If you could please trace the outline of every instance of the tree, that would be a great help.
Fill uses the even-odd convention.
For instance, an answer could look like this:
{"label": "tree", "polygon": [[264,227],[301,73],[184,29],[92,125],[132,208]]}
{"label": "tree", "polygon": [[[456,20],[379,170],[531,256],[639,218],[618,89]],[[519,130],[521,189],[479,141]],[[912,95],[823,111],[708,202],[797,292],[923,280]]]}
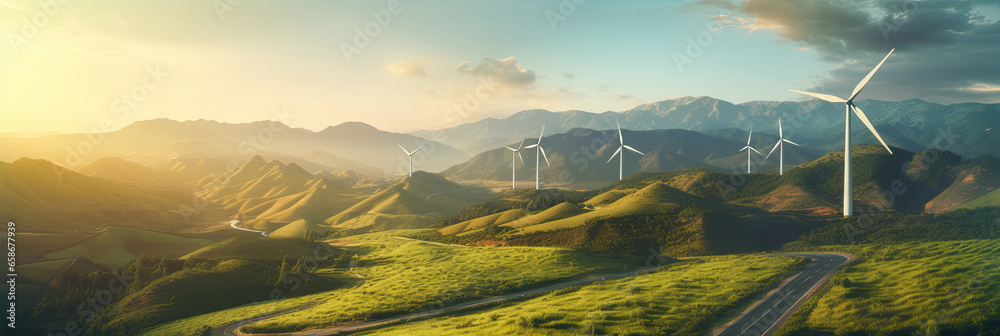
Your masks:
{"label": "tree", "polygon": [[280,286],[284,284],[289,274],[288,256],[286,255],[282,260],[281,265],[279,269],[279,275],[277,280],[274,285],[276,286]]}

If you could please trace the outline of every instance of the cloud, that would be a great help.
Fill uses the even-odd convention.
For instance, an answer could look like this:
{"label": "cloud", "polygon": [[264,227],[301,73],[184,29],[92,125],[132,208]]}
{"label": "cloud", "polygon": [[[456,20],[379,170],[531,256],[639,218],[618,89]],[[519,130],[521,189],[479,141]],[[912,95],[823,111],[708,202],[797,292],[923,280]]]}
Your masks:
{"label": "cloud", "polygon": [[574,75],[567,72],[564,72],[563,77],[567,79],[574,80],[576,77]]}
{"label": "cloud", "polygon": [[611,97],[610,99],[614,101],[618,101],[631,100],[636,98],[637,97],[633,95],[622,94]]}
{"label": "cloud", "polygon": [[429,62],[421,60],[417,60],[413,61],[403,61],[389,64],[384,69],[391,74],[401,77],[421,77],[427,75],[426,68]]}
{"label": "cloud", "polygon": [[716,20],[728,26],[748,30],[773,30],[781,40],[799,49],[808,48],[818,53],[822,60],[837,64],[817,87],[839,95],[846,95],[891,48],[897,51],[880,71],[862,96],[888,100],[919,98],[945,103],[968,101],[996,102],[996,92],[969,89],[1000,86],[1000,62],[995,61],[1000,58],[1000,22],[984,13],[997,13],[998,2],[994,0],[874,0],[867,2],[844,0],[745,0],[736,13]]}
{"label": "cloud", "polygon": [[474,75],[491,77],[496,82],[509,87],[526,87],[535,83],[537,76],[535,72],[524,68],[520,65],[515,57],[510,57],[502,59],[483,58],[478,65],[472,66],[469,62],[465,61],[458,64],[457,69],[460,72]]}

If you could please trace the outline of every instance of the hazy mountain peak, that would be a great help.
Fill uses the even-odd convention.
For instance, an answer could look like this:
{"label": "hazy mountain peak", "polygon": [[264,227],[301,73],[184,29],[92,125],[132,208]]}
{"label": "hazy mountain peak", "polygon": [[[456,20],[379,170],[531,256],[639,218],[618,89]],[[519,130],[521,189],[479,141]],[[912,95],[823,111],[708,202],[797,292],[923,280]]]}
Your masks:
{"label": "hazy mountain peak", "polygon": [[335,132],[363,132],[380,131],[375,127],[363,122],[345,122],[335,126],[329,126],[320,133]]}

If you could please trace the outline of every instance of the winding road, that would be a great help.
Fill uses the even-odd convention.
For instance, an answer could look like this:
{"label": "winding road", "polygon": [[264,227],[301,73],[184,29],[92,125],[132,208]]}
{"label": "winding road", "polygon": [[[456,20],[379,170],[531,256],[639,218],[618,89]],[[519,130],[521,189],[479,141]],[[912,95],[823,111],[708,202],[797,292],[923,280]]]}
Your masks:
{"label": "winding road", "polygon": [[737,319],[717,336],[763,336],[770,335],[810,296],[817,290],[837,271],[853,258],[847,255],[824,253],[804,253],[800,254],[776,254],[772,256],[806,257],[812,259],[806,269],[784,282],[773,292]]}
{"label": "winding road", "polygon": [[259,233],[264,236],[268,236],[266,232],[265,231],[255,230],[246,228],[242,228],[235,225],[239,223],[239,220],[231,220],[230,222],[230,226],[235,229],[239,230],[252,232]]}
{"label": "winding road", "polygon": [[[770,256],[804,257],[813,259],[804,270],[784,281],[766,297],[724,329],[718,336],[745,335],[762,336],[771,334],[779,326],[810,296],[849,261],[853,260],[852,256],[829,253],[794,253],[792,254],[775,254]],[[443,315],[459,311],[484,307],[502,302],[572,286],[583,285],[603,280],[627,277],[650,272],[654,269],[641,269],[636,271],[600,276],[595,275],[527,291],[473,301],[425,311],[378,320],[319,329],[312,329],[289,333],[273,334],[244,334],[238,330],[242,326],[273,317],[305,309],[312,306],[303,306],[277,311],[230,323],[213,329],[212,336],[246,336],[289,335],[306,336],[333,335],[383,327],[413,320]]]}

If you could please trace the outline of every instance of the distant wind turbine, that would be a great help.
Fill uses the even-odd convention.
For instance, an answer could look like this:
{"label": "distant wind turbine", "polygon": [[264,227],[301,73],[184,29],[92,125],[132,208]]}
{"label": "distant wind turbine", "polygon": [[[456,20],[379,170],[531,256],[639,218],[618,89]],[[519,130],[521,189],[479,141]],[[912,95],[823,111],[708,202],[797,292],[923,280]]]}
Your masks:
{"label": "distant wind turbine", "polygon": [[406,150],[403,146],[398,144],[399,147],[408,155],[409,161],[409,172],[408,176],[412,177],[412,156],[423,147],[421,146],[411,152]]}
{"label": "distant wind turbine", "polygon": [[779,129],[779,138],[776,144],[769,153],[765,159],[769,158],[769,157],[774,151],[780,147],[779,156],[779,175],[783,175],[783,143],[788,143],[796,146],[800,146],[799,145],[789,140],[783,138],[783,135],[780,118],[778,119]]}
{"label": "distant wind turbine", "polygon": [[620,142],[620,146],[613,155],[609,158],[608,163],[617,155],[621,154],[620,157],[619,181],[623,178],[623,160],[624,154],[623,149],[627,149],[644,156],[645,154],[629,146],[624,144],[623,138],[620,126],[620,123],[618,123],[618,133]]}
{"label": "distant wind turbine", "polygon": [[540,174],[540,161],[539,152],[541,157],[545,159],[547,165],[550,165],[549,161],[548,161],[543,148],[540,145],[544,131],[544,124],[537,141],[536,144],[531,145],[524,147],[525,149],[536,148],[536,189],[540,188],[539,178]]}
{"label": "distant wind turbine", "polygon": [[844,217],[853,216],[852,195],[851,166],[851,142],[850,138],[851,128],[851,112],[852,110],[874,135],[887,150],[892,155],[891,150],[877,132],[865,114],[861,109],[854,105],[853,101],[858,95],[876,72],[889,57],[894,52],[893,48],[874,69],[864,78],[859,83],[855,88],[849,99],[843,99],[839,97],[831,95],[793,90],[790,91],[807,95],[830,102],[837,103],[845,103],[846,107],[845,120],[844,185],[844,198],[843,205]]}
{"label": "distant wind turbine", "polygon": [[751,151],[758,153],[759,155],[763,155],[762,153],[753,148],[750,144],[752,136],[752,129],[749,134],[748,139],[747,146],[746,146],[739,150],[741,151],[741,152],[745,150],[748,152],[748,162],[747,173],[750,174],[751,172]]}
{"label": "distant wind turbine", "polygon": [[515,169],[516,163],[514,155],[515,153],[518,159],[519,157],[524,166],[523,158],[519,151],[523,145],[524,141],[523,139],[517,149],[505,146],[506,149],[512,151],[512,189],[516,189],[516,176]]}

